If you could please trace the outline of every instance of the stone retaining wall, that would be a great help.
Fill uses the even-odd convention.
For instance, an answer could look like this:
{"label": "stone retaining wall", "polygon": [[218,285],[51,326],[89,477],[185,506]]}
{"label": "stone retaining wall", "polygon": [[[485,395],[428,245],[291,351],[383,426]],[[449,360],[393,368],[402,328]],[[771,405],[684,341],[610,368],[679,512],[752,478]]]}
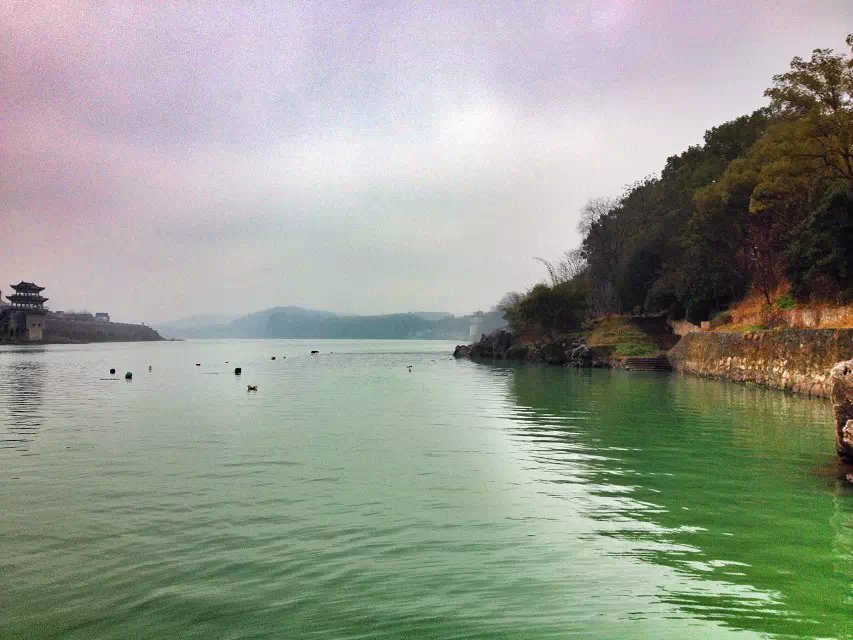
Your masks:
{"label": "stone retaining wall", "polygon": [[711,377],[751,383],[815,396],[830,397],[830,371],[837,362],[853,358],[853,329],[795,329],[788,328],[752,333],[699,332],[686,334],[668,354],[676,370]]}
{"label": "stone retaining wall", "polygon": [[44,342],[78,342],[137,341],[157,341],[163,339],[153,328],[143,325],[107,322],[88,321],[77,321],[48,315],[44,335]]}

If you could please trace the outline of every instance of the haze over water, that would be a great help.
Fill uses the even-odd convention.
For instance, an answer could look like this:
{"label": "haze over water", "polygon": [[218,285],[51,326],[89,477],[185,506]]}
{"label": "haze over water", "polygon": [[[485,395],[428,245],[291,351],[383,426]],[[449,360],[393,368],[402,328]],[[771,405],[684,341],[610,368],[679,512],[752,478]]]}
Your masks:
{"label": "haze over water", "polygon": [[[850,638],[853,631],[853,492],[819,472],[833,459],[831,412],[828,402],[686,377],[545,368],[503,368],[453,360],[447,343],[406,341],[202,341],[0,348],[0,638],[766,638]],[[132,382],[105,380],[111,367],[135,372]]]}

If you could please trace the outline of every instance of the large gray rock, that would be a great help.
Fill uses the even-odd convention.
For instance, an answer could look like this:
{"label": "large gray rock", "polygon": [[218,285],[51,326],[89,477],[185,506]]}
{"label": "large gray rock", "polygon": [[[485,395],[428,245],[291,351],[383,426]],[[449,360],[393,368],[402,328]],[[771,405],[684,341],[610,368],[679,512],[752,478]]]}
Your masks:
{"label": "large gray rock", "polygon": [[830,372],[831,392],[831,397],[834,409],[836,432],[836,446],[839,456],[846,461],[853,463],[853,359],[836,364]]}

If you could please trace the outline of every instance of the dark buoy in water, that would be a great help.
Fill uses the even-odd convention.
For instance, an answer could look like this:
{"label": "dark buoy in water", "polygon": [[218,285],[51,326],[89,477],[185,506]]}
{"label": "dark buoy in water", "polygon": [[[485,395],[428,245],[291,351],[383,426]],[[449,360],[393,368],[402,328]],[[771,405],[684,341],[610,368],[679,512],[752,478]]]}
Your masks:
{"label": "dark buoy in water", "polygon": [[111,368],[109,371],[110,374],[113,375],[117,372],[116,371],[114,368]]}
{"label": "dark buoy in water", "polygon": [[271,360],[276,360],[276,358],[277,357],[273,356],[272,355]]}
{"label": "dark buoy in water", "polygon": [[312,349],[311,354],[319,354],[319,351],[317,350],[313,350]]}
{"label": "dark buoy in water", "polygon": [[236,367],[234,370],[234,374],[237,375],[241,375],[242,371],[243,370],[239,367]]}
{"label": "dark buoy in water", "polygon": [[148,370],[150,372],[152,371],[152,367],[153,366],[149,365]]}
{"label": "dark buoy in water", "polygon": [[127,373],[126,371],[125,378],[127,380],[131,380],[133,376],[131,371],[130,373],[129,370]]}
{"label": "dark buoy in water", "polygon": [[196,365],[194,366],[200,367],[201,365],[201,363],[196,363]]}

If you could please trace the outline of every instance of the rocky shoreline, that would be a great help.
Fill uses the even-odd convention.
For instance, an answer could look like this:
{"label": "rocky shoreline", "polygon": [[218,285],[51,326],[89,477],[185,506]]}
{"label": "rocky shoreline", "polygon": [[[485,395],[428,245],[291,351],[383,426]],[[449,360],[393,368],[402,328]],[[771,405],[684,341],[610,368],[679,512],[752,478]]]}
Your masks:
{"label": "rocky shoreline", "polygon": [[465,358],[473,360],[501,360],[531,363],[541,363],[579,368],[607,368],[613,366],[609,356],[609,349],[603,348],[589,347],[584,336],[577,334],[565,334],[549,340],[529,341],[517,341],[509,330],[500,330],[487,335],[483,334],[477,342],[469,345],[457,345],[453,353],[454,358]]}

